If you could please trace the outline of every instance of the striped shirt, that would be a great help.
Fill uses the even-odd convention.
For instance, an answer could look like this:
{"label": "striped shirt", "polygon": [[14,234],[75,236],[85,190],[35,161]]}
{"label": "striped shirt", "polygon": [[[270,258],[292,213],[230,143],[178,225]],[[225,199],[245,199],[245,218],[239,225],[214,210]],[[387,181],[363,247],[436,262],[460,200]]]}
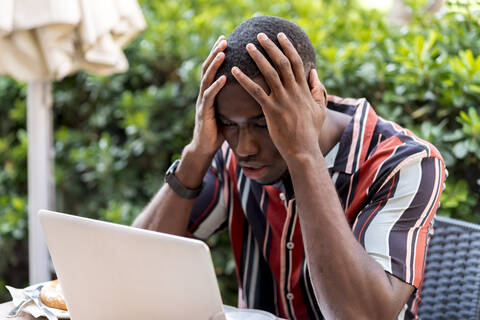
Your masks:
{"label": "striped shirt", "polygon": [[[343,208],[354,235],[369,255],[383,267],[385,271],[412,285],[416,288],[397,319],[415,319],[423,277],[427,245],[433,230],[432,226],[445,177],[445,170],[442,158],[435,147],[396,124],[379,117],[365,99],[343,99],[329,95],[328,108],[350,115],[352,118],[340,140],[325,157],[328,168]],[[204,239],[215,233],[228,227],[236,266],[236,271],[239,288],[239,306],[265,310],[287,319],[323,319],[313,289],[306,259],[293,191],[287,182],[281,181],[271,185],[262,185],[244,176],[231,149],[225,143],[217,153],[204,180],[204,189],[194,205],[189,224],[189,231],[199,238]]]}

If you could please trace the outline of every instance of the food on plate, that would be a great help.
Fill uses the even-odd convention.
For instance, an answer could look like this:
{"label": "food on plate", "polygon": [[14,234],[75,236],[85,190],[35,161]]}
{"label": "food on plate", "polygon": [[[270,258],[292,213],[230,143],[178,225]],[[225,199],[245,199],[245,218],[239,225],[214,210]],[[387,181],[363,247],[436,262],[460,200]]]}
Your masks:
{"label": "food on plate", "polygon": [[42,288],[40,292],[40,299],[45,305],[49,307],[63,310],[67,311],[67,308],[60,284],[58,280],[54,280],[45,284]]}

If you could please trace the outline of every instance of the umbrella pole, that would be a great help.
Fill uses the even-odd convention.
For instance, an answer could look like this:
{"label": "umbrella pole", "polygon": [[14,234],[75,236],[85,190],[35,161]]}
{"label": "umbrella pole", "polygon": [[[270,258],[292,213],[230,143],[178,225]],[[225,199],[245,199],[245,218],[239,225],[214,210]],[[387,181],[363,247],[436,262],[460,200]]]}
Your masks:
{"label": "umbrella pole", "polygon": [[27,101],[27,121],[28,143],[28,224],[29,246],[29,283],[33,284],[49,280],[51,279],[50,270],[50,261],[48,252],[37,214],[40,209],[53,209],[54,197],[53,158],[54,160],[53,137],[52,108],[52,89],[50,81],[35,81],[28,84]]}

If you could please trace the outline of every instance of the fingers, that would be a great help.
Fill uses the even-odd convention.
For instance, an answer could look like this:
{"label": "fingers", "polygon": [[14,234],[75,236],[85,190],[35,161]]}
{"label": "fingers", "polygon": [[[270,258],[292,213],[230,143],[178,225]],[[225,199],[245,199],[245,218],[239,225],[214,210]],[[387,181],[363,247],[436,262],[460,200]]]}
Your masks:
{"label": "fingers", "polygon": [[226,55],[222,52],[218,52],[207,68],[202,77],[200,87],[200,95],[202,95],[205,89],[209,87],[212,83],[216,73],[218,69],[223,62]]}
{"label": "fingers", "polygon": [[238,82],[263,108],[267,103],[268,96],[265,92],[261,86],[256,83],[246,75],[237,67],[232,67],[232,74]]}
{"label": "fingers", "polygon": [[278,46],[263,33],[260,33],[256,36],[259,42],[273,62],[278,71],[278,73],[261,52],[252,44],[247,44],[247,50],[261,72],[270,88],[271,88],[273,92],[281,90],[283,88],[282,81],[286,88],[292,88],[296,82],[306,87],[305,74],[303,62],[296,49],[284,33],[278,33],[277,38],[283,51],[283,53]]}
{"label": "fingers", "polygon": [[291,67],[295,76],[296,82],[303,82],[305,78],[304,67],[302,59],[293,45],[283,32],[277,35],[277,38],[286,56],[291,63]]}
{"label": "fingers", "polygon": [[227,47],[227,43],[225,37],[226,36],[221,35],[217,40],[213,47],[212,48],[209,55],[202,65],[202,75],[201,73],[202,79],[206,71],[212,62],[219,52],[223,51]]}
{"label": "fingers", "polygon": [[223,35],[218,38],[211,51],[209,55],[202,65],[202,71],[200,87],[199,100],[203,98],[204,90],[210,87],[217,71],[219,67],[223,61],[225,56],[223,52],[227,45],[227,43]]}
{"label": "fingers", "polygon": [[202,98],[203,102],[203,107],[213,107],[215,97],[223,86],[225,85],[226,81],[226,76],[222,75],[205,90]]}
{"label": "fingers", "polygon": [[291,64],[289,60],[277,46],[274,42],[267,37],[264,33],[260,33],[256,36],[259,42],[272,60],[280,74],[280,77],[286,86],[293,86],[295,79],[294,74],[293,76],[292,68]]}
{"label": "fingers", "polygon": [[276,93],[280,93],[283,89],[283,85],[277,72],[263,54],[250,42],[246,47],[249,54],[256,64],[259,69],[272,92]]}

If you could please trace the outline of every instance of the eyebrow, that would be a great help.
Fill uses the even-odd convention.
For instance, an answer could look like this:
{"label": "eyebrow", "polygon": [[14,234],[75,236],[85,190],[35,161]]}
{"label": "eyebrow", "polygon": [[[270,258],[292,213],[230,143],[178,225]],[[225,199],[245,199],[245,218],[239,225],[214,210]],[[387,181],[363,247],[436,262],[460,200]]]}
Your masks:
{"label": "eyebrow", "polygon": [[[256,116],[249,118],[248,117],[248,121],[253,121],[260,120],[266,117],[264,115],[263,113]],[[216,116],[221,119],[224,120],[231,121],[230,119],[219,113],[216,113]]]}

